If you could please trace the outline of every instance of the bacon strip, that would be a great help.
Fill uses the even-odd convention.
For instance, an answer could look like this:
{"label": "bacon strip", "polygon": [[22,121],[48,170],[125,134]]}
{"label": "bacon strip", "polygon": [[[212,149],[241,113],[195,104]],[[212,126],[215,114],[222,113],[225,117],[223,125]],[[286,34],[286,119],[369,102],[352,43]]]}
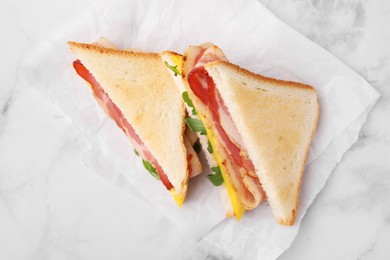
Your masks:
{"label": "bacon strip", "polygon": [[85,67],[79,60],[73,62],[74,68],[79,75],[90,84],[95,98],[104,110],[105,110],[106,114],[110,116],[125,133],[131,143],[138,152],[142,158],[152,164],[152,165],[156,170],[162,182],[167,189],[170,190],[174,187],[170,182],[167,176],[164,172],[162,168],[154,157],[146,147],[135,131],[126,119],[119,108],[114,104],[107,94],[89,71]]}
{"label": "bacon strip", "polygon": [[187,79],[190,87],[192,91],[208,110],[212,117],[213,125],[216,130],[215,134],[221,147],[220,151],[225,159],[224,165],[227,170],[227,174],[238,196],[240,203],[247,209],[253,209],[266,197],[255,171],[253,163],[249,158],[242,144],[241,138],[221,97],[212,79],[204,68],[205,64],[212,61],[226,60],[225,56],[217,46],[208,44],[196,48],[197,53],[194,53],[195,58],[191,62],[190,67],[185,69],[189,72]]}

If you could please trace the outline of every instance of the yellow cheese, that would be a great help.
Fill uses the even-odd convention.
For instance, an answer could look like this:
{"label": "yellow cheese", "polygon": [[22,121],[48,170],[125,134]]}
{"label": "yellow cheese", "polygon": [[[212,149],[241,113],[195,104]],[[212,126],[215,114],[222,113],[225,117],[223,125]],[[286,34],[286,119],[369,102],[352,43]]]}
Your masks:
{"label": "yellow cheese", "polygon": [[182,194],[177,193],[173,187],[170,191],[171,194],[174,199],[179,207],[181,207],[185,199],[185,193],[184,195]]}
{"label": "yellow cheese", "polygon": [[[165,62],[165,61],[167,62],[169,66],[175,67],[176,65],[176,68],[180,75],[181,75],[182,71],[182,63],[183,63],[182,59],[182,55],[176,53],[170,52],[166,52],[163,57],[163,59],[167,59],[163,61]],[[172,69],[170,69],[170,72],[173,73]]]}
{"label": "yellow cheese", "polygon": [[181,75],[182,71],[182,56],[177,54],[171,54],[170,56],[174,64],[177,65],[177,69],[180,73]]}
{"label": "yellow cheese", "polygon": [[[234,212],[234,214],[237,220],[240,220],[243,215],[245,211],[245,209],[240,203],[238,200],[237,194],[229,180],[226,173],[226,169],[222,162],[224,162],[223,161],[217,148],[217,141],[213,131],[205,126],[208,138],[212,146],[213,150],[213,154],[221,171],[224,182],[223,186],[224,185],[226,186],[230,200],[232,204]],[[203,115],[202,117],[199,113],[198,115],[200,119],[203,123],[205,125]]]}

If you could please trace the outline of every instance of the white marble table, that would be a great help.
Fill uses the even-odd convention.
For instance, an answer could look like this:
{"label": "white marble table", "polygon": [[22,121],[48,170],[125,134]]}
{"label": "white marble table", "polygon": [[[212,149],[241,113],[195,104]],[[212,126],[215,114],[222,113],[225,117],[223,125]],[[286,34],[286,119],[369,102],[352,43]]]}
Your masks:
{"label": "white marble table", "polygon": [[[133,234],[154,226],[161,232],[167,232],[171,227],[159,225],[162,220],[154,216],[150,207],[143,212],[133,212],[134,207],[140,202],[126,196],[97,176],[84,166],[81,156],[86,144],[78,132],[44,99],[31,88],[29,82],[19,74],[20,61],[31,49],[38,46],[64,25],[81,16],[91,2],[85,0],[51,1],[46,0],[28,1],[8,1],[0,0],[0,24],[2,39],[0,43],[0,216],[0,259],[137,259],[176,258],[172,249],[191,247],[184,242],[175,240],[175,233],[168,236],[165,241],[157,241],[150,236],[150,244],[138,243]],[[325,187],[308,210],[296,239],[280,259],[390,259],[390,50],[390,2],[350,0],[322,1],[261,0],[264,4],[282,20],[333,54],[369,81],[382,95],[362,128],[358,142],[347,152],[334,171]],[[128,220],[141,218],[145,220],[136,224]],[[209,253],[201,258],[212,259],[213,251]],[[160,252],[153,250],[155,244],[159,244]]]}

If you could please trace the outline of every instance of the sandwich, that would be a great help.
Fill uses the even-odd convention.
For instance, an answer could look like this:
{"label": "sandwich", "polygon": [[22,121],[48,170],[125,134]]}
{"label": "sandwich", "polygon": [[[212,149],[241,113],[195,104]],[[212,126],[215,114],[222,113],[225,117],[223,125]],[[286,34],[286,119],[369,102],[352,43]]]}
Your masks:
{"label": "sandwich", "polygon": [[69,42],[70,48],[77,58],[73,65],[77,73],[88,82],[96,99],[105,111],[124,131],[137,154],[142,158],[145,168],[168,189],[179,206],[183,204],[188,186],[188,179],[201,173],[203,168],[197,153],[201,147],[213,174],[206,175],[212,183],[219,188],[228,217],[235,217],[239,220],[246,210],[253,210],[263,201],[267,199],[278,223],[285,225],[293,225],[297,214],[300,189],[307,155],[317,124],[319,112],[319,106],[315,89],[311,86],[299,83],[268,78],[251,72],[229,62],[221,49],[210,43],[188,47],[183,56],[170,50],[159,53],[148,53],[135,49],[119,50],[107,40],[103,38],[93,44],[86,44]]}
{"label": "sandwich", "polygon": [[177,204],[181,206],[186,196],[189,178],[197,175],[202,172],[202,166],[193,146],[197,141],[197,136],[191,131],[186,130],[187,126],[184,122],[186,111],[179,92],[173,80],[162,61],[159,53],[151,53],[132,49],[128,50],[119,50],[104,38],[93,44],[68,42],[70,49],[77,59],[72,64],[78,75],[90,85],[93,95],[99,104],[124,132],[133,146],[135,153],[141,157],[144,165],[151,175],[158,179],[172,195]]}
{"label": "sandwich", "polygon": [[190,46],[184,53],[181,73],[188,96],[200,121],[204,128],[212,148],[213,154],[222,175],[223,183],[227,190],[236,218],[241,218],[245,210],[251,210],[257,207],[259,203],[267,199],[278,222],[283,225],[293,225],[296,217],[299,201],[299,194],[308,150],[316,128],[319,114],[319,106],[315,89],[311,86],[299,83],[268,78],[251,72],[229,62],[220,48],[209,43],[198,46]]}

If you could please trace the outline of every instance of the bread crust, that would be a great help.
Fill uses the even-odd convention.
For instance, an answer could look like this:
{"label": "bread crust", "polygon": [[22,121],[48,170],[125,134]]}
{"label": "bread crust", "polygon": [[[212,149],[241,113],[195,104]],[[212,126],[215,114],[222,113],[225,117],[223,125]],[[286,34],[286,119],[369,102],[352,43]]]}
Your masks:
{"label": "bread crust", "polygon": [[182,57],[182,55],[178,53],[168,50],[164,50],[166,51],[162,51],[161,54],[165,54],[169,55],[178,56]]}
{"label": "bread crust", "polygon": [[133,57],[154,58],[158,58],[159,54],[158,53],[129,50],[125,50],[108,48],[91,44],[74,42],[72,41],[68,41],[68,45],[69,45],[72,52],[74,52],[76,48],[83,49],[102,54],[107,54],[125,56],[133,58]]}
{"label": "bread crust", "polygon": [[[298,193],[296,199],[297,203],[295,208],[293,212],[293,216],[289,219],[285,220],[281,219],[277,219],[279,224],[285,225],[287,226],[291,226],[294,224],[299,206],[300,199],[299,198],[302,182],[304,172],[307,159],[307,157],[310,147],[310,145],[313,139],[318,126],[318,123],[320,111],[320,106],[317,98],[317,110],[315,114],[314,123],[314,127],[311,133],[309,145],[307,147],[305,153],[305,159],[302,164],[302,171],[300,176],[300,180],[298,188]],[[314,91],[317,91],[314,89],[313,87]]]}
{"label": "bread crust", "polygon": [[268,77],[258,74],[252,72],[232,63],[224,61],[216,61],[208,63],[205,66],[206,69],[211,67],[224,66],[228,67],[241,74],[248,77],[252,77],[272,84],[276,84],[282,87],[294,87],[309,90],[316,92],[316,89],[309,85],[301,83],[290,81],[277,79]]}

